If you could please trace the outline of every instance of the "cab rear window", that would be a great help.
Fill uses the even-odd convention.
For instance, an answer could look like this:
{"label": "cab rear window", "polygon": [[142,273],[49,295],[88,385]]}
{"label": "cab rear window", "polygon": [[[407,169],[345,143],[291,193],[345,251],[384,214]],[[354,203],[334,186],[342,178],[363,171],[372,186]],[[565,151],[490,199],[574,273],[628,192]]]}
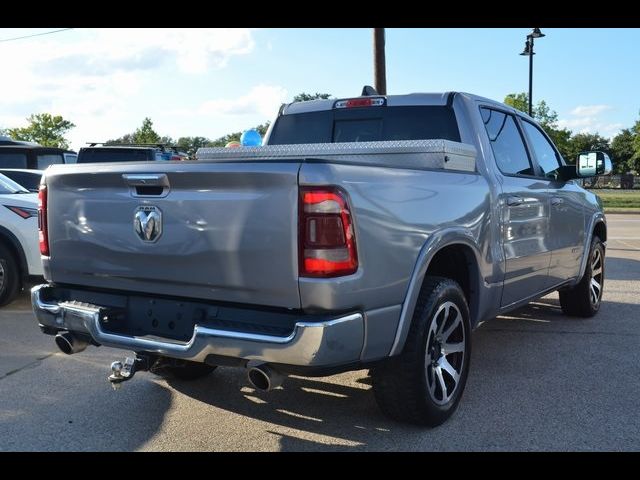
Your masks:
{"label": "cab rear window", "polygon": [[444,139],[459,142],[460,136],[454,112],[451,108],[444,106],[417,106],[395,107],[382,106],[384,107],[372,107],[328,110],[287,115],[278,117],[269,139],[269,145],[318,143],[355,142],[409,140]]}

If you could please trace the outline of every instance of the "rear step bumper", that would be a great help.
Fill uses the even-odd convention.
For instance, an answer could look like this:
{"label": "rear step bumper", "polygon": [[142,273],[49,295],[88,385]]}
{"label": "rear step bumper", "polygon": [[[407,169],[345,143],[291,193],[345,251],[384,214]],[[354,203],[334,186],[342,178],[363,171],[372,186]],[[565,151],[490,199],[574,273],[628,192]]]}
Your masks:
{"label": "rear step bumper", "polygon": [[291,334],[284,336],[271,335],[218,329],[196,324],[190,341],[183,342],[155,337],[147,338],[111,333],[104,330],[101,325],[101,316],[109,308],[75,301],[58,301],[42,294],[51,287],[47,284],[34,286],[31,291],[32,305],[39,324],[46,332],[68,331],[92,337],[97,344],[140,352],[149,352],[164,356],[200,362],[204,362],[209,354],[243,359],[299,366],[337,366],[359,360],[364,343],[364,322],[362,313],[354,313],[319,321],[315,315],[313,322],[297,321]]}

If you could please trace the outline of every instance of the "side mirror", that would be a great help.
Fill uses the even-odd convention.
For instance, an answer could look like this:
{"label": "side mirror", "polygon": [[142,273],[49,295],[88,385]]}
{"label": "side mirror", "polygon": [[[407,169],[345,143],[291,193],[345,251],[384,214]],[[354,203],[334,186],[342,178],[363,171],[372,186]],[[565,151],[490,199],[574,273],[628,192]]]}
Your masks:
{"label": "side mirror", "polygon": [[593,152],[584,152],[580,153],[576,162],[576,173],[579,178],[594,177],[594,176],[611,174],[612,168],[612,162],[608,155],[603,152],[595,151]]}

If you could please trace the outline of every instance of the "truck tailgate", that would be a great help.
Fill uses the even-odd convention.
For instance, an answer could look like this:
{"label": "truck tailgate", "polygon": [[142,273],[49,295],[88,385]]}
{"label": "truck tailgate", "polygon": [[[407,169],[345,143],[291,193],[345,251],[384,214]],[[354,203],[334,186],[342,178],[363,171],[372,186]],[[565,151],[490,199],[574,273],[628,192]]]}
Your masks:
{"label": "truck tailgate", "polygon": [[[74,165],[72,169],[57,166],[47,171],[50,256],[45,274],[50,282],[154,293],[164,295],[293,308],[300,308],[297,278],[297,176],[300,164],[294,161],[278,163],[153,162],[146,164],[128,164]],[[135,217],[141,210],[142,227],[150,228],[148,217],[151,211],[158,213],[154,220],[161,224],[161,233],[150,239],[135,226]],[[145,186],[144,176],[168,185],[164,187]]]}

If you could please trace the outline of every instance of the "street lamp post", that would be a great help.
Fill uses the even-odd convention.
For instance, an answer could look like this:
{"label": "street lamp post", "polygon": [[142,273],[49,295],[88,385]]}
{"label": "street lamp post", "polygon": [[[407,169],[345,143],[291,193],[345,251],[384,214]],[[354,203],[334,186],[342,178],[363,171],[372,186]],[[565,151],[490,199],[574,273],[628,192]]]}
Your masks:
{"label": "street lamp post", "polygon": [[532,116],[532,99],[533,77],[533,55],[535,55],[534,48],[534,39],[541,38],[545,36],[540,30],[539,28],[534,28],[531,33],[527,35],[525,45],[524,51],[520,55],[529,57],[529,81],[528,104],[528,112],[529,116]]}

